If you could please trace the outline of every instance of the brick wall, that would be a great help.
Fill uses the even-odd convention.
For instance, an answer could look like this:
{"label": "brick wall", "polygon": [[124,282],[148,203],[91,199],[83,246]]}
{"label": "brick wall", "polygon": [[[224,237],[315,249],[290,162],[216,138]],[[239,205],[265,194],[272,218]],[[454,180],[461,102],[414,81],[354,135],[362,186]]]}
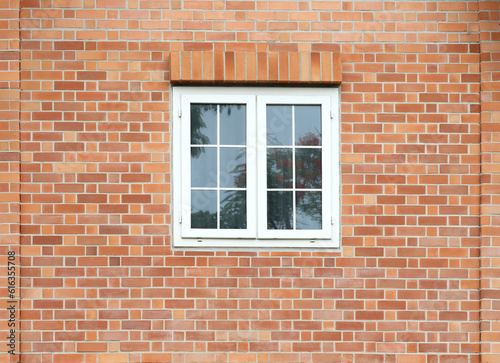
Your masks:
{"label": "brick wall", "polygon": [[[23,362],[56,361],[247,362],[479,362],[481,355],[490,363],[498,359],[498,243],[498,150],[498,3],[485,1],[279,1],[23,0],[21,5],[21,170],[22,338]],[[297,252],[200,252],[172,251],[170,235],[170,54],[197,51],[278,54],[340,53],[342,60],[341,113],[342,163],[342,249],[339,253]],[[9,159],[0,161],[2,202],[16,216],[16,134],[7,134]],[[1,87],[17,89],[15,62],[1,56]],[[14,111],[2,130],[17,130],[16,93],[0,97],[1,108]],[[0,234],[16,236],[16,218],[1,226]],[[0,1],[0,6],[16,8],[16,1]],[[14,40],[1,49],[16,50]],[[16,30],[14,20],[7,26]]]}
{"label": "brick wall", "polygon": [[[10,312],[6,310],[9,297],[7,286],[8,250],[12,251],[19,256],[19,235],[20,169],[19,114],[20,106],[20,97],[19,66],[20,62],[19,33],[19,0],[14,0],[0,2],[0,268],[1,272],[0,295],[1,306],[0,313],[0,333],[3,338],[1,342],[6,342],[10,329],[8,321],[10,317]],[[2,344],[1,352],[5,351],[6,345]],[[15,313],[16,317],[19,318],[19,314]],[[19,259],[13,261],[19,263]]]}
{"label": "brick wall", "polygon": [[500,18],[500,2],[479,2],[479,13],[481,61],[481,135],[482,139],[481,148],[482,179],[481,192],[482,199],[481,206],[481,329],[481,361],[487,363],[494,363],[500,361],[500,198]]}

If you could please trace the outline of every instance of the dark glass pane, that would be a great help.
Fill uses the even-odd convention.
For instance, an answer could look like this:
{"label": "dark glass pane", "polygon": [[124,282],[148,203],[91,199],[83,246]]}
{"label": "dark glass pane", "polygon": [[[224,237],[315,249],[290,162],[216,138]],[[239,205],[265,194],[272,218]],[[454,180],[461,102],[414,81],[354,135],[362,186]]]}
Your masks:
{"label": "dark glass pane", "polygon": [[220,107],[220,145],[246,145],[246,105],[227,105],[222,104]]}
{"label": "dark glass pane", "polygon": [[[217,144],[217,105],[209,104],[191,104],[191,144]],[[192,149],[192,152],[199,150],[197,149]]]}
{"label": "dark glass pane", "polygon": [[316,191],[296,191],[296,229],[322,229],[322,192]]}
{"label": "dark glass pane", "polygon": [[194,228],[217,229],[217,192],[210,190],[191,190],[191,227]]}
{"label": "dark glass pane", "polygon": [[322,158],[321,149],[313,148],[301,148],[295,150],[296,153],[295,157],[296,171],[296,188],[301,189],[305,188],[310,189],[320,189],[322,185]]}
{"label": "dark glass pane", "polygon": [[295,145],[308,145],[321,146],[321,106],[317,105],[299,105],[295,107]]}
{"label": "dark glass pane", "polygon": [[220,187],[225,188],[233,188],[237,187],[242,188],[246,187],[246,148],[224,147],[220,147]]}
{"label": "dark glass pane", "polygon": [[292,145],[292,106],[284,105],[268,105],[266,109],[266,115],[267,145]]}
{"label": "dark glass pane", "polygon": [[281,229],[293,229],[293,192],[283,191],[267,191],[267,211],[268,219],[267,221],[268,229],[274,230]]}
{"label": "dark glass pane", "polygon": [[293,188],[293,168],[292,149],[284,148],[267,148],[267,188]]}
{"label": "dark glass pane", "polygon": [[247,227],[246,193],[246,191],[221,191],[220,194],[221,205],[220,212],[220,229],[246,229]]}
{"label": "dark glass pane", "polygon": [[204,147],[198,149],[202,149],[198,156],[191,155],[191,187],[217,187],[217,149],[213,147]]}

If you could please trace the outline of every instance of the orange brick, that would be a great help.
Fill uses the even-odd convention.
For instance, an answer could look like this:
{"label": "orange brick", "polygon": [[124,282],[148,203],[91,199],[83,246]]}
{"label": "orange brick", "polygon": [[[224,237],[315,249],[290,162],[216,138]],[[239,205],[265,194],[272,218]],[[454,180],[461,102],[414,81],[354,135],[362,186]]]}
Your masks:
{"label": "orange brick", "polygon": [[[371,1],[351,2],[329,1],[302,2],[113,0],[2,1],[0,56],[0,241],[4,263],[9,249],[17,252],[17,264],[23,268],[21,337],[17,347],[27,361],[280,362],[393,361],[397,363],[439,361],[497,362],[499,328],[495,323],[500,297],[497,241],[500,233],[499,97],[498,1],[395,2]],[[275,250],[243,251],[172,249],[171,160],[172,154],[170,84],[208,84],[341,86],[339,119],[342,192],[340,251]]]}
{"label": "orange brick", "polygon": [[273,83],[278,81],[279,77],[278,76],[278,54],[274,52],[270,52],[268,55],[268,62],[269,62],[268,66],[269,72],[268,81]]}

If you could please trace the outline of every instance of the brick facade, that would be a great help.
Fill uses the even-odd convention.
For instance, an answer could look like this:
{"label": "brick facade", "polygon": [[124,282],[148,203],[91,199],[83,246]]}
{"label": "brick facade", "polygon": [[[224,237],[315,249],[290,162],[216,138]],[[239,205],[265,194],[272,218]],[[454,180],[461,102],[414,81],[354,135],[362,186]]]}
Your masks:
{"label": "brick facade", "polygon": [[214,84],[235,85],[255,84],[264,85],[324,85],[340,84],[342,80],[341,58],[340,53],[320,52],[242,52],[182,51],[184,52],[171,52],[170,65],[170,84],[200,84],[207,85]]}
{"label": "brick facade", "polygon": [[[318,1],[0,0],[0,141],[0,244],[3,267],[9,248],[20,254],[22,294],[20,343],[22,362],[295,362],[493,363],[500,361],[500,3],[496,1]],[[170,139],[170,87],[172,83],[304,84],[341,82],[342,246],[340,252],[196,252],[171,249]],[[5,310],[2,314],[2,335],[7,331]]]}
{"label": "brick facade", "polygon": [[492,363],[500,361],[500,25],[500,4],[493,2],[479,2],[480,49],[481,93],[481,173],[482,180],[481,189],[481,285],[480,293],[481,299],[481,352],[482,362]]}

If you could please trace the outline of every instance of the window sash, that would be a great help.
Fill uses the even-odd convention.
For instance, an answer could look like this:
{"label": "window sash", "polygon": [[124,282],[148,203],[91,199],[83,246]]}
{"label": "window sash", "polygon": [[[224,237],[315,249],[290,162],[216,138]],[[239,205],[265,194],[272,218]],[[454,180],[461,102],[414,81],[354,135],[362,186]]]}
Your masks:
{"label": "window sash", "polygon": [[[258,153],[258,207],[260,212],[258,216],[258,238],[283,239],[327,239],[332,237],[331,222],[332,211],[331,206],[332,195],[331,191],[332,171],[331,148],[330,137],[332,133],[330,118],[330,98],[326,96],[289,95],[285,96],[264,95],[257,97],[257,127],[259,131]],[[273,189],[267,189],[267,152],[268,148],[267,141],[267,105],[321,105],[321,117],[322,141],[320,149],[322,153],[322,208],[322,229],[306,230],[295,229],[296,214],[295,201],[296,194],[295,181],[296,175],[292,175],[293,184],[291,188],[285,188],[292,192],[294,219],[294,229],[268,229],[268,191]],[[294,133],[292,131],[292,146],[279,146],[283,148],[290,148],[294,154],[296,149]],[[273,145],[269,148],[277,148],[278,146]],[[292,170],[296,170],[294,164]],[[292,159],[295,161],[295,154]]]}
{"label": "window sash", "polygon": [[[197,238],[256,238],[256,232],[255,207],[256,197],[256,180],[250,176],[256,176],[255,163],[255,137],[253,121],[255,117],[255,97],[250,96],[228,95],[223,96],[211,94],[204,95],[194,94],[181,95],[181,102],[182,122],[181,127],[182,191],[182,237]],[[191,104],[246,104],[246,110],[246,158],[247,172],[246,189],[247,229],[220,229],[217,222],[218,229],[192,228],[191,223],[191,191],[196,190],[201,190],[205,188],[191,187]],[[220,144],[220,136],[219,127],[217,127],[217,145],[209,145],[209,148],[219,148],[228,146]],[[218,193],[230,188],[222,188],[217,181],[217,188],[210,188]],[[218,196],[218,208],[217,219],[220,220],[220,202]],[[240,147],[244,145],[234,145]],[[216,170],[218,175],[220,170]]]}

